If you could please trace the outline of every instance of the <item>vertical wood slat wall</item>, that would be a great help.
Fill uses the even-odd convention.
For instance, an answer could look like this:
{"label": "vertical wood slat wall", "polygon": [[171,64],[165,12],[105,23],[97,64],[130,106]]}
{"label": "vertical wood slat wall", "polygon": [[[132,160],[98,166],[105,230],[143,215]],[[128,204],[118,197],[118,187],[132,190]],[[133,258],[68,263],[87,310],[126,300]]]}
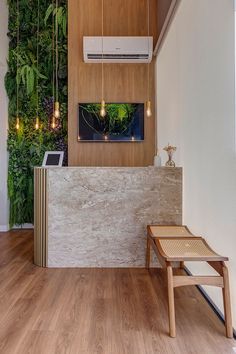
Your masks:
{"label": "vertical wood slat wall", "polygon": [[[150,67],[150,89],[153,113],[151,117],[144,117],[145,138],[144,142],[118,142],[101,142],[97,143],[91,142],[78,142],[78,104],[88,102],[101,102],[101,65],[83,63],[83,36],[100,36],[102,24],[101,20],[102,0],[68,0],[68,107],[68,154],[70,166],[145,166],[152,165],[155,152],[155,139],[156,135],[155,114],[154,59]],[[148,81],[148,64],[104,64],[104,99],[108,102],[134,102],[145,103],[148,97],[147,91]],[[104,0],[104,36],[147,36],[148,32],[147,11],[147,0]],[[157,40],[157,0],[150,0],[150,33],[154,38],[154,47]]]}
{"label": "vertical wood slat wall", "polygon": [[41,267],[47,267],[48,251],[48,223],[47,216],[48,212],[47,193],[47,168],[35,168],[34,173],[34,263]]}

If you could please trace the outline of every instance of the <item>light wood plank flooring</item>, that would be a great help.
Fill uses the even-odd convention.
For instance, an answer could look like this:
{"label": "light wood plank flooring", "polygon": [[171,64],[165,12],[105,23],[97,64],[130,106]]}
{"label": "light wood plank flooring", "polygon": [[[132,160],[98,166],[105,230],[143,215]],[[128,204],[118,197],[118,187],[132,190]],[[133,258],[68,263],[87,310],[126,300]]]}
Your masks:
{"label": "light wood plank flooring", "polygon": [[167,354],[220,354],[235,353],[236,341],[225,338],[224,326],[213,312],[195,287],[179,288],[175,291],[176,309],[177,338],[173,339],[168,336],[168,325],[166,287],[166,276],[163,270],[151,270],[150,273],[144,269],[42,269],[33,265],[33,231],[13,231],[8,233],[0,233],[0,354],[25,354],[29,353],[38,354],[59,354],[63,353],[80,354],[150,354],[154,353]]}

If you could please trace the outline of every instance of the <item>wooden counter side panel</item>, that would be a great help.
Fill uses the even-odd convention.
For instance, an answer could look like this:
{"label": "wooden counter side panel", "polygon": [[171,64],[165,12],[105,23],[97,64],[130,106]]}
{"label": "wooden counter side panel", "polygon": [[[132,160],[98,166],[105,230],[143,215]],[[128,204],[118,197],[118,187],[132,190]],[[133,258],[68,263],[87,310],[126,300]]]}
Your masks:
{"label": "wooden counter side panel", "polygon": [[48,251],[48,239],[47,241],[48,228],[47,191],[47,169],[39,168],[34,169],[34,193],[35,197],[34,202],[34,263],[39,266],[43,267],[47,267]]}

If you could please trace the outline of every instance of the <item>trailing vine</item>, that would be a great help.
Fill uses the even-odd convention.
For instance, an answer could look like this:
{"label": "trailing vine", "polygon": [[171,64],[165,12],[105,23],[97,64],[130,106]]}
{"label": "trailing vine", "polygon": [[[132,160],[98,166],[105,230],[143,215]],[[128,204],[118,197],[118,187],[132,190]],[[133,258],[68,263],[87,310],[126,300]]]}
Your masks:
{"label": "trailing vine", "polygon": [[[37,66],[37,0],[19,0],[20,43],[17,51],[17,0],[8,0],[9,12],[9,46],[8,69],[5,79],[5,85],[9,101],[9,124],[8,143],[9,159],[8,182],[8,191],[10,203],[10,225],[29,223],[33,223],[33,201],[34,197],[33,178],[33,167],[41,165],[45,151],[50,150],[67,150],[67,9],[66,0],[59,0],[59,6],[57,16],[55,16],[55,10],[48,0],[40,0],[39,43],[39,61]],[[59,38],[58,42],[59,48],[59,65],[58,69],[59,89],[59,98],[61,110],[61,117],[56,129],[52,129],[50,124],[53,111],[53,99],[52,95],[53,89],[53,39],[53,20],[58,19]],[[19,84],[19,107],[20,129],[16,130],[16,108],[17,103],[16,96],[16,77]],[[37,109],[37,75],[39,84],[39,110],[40,126],[38,130],[35,129],[35,121]]]}

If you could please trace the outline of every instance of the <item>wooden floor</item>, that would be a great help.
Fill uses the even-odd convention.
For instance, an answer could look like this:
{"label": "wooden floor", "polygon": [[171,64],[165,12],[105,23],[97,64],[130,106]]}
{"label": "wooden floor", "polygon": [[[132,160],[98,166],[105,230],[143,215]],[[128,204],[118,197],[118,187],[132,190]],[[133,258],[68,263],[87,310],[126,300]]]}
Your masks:
{"label": "wooden floor", "polygon": [[31,231],[16,231],[0,235],[0,354],[7,354],[15,353],[24,354],[30,353],[37,354],[83,353],[90,354],[150,354],[154,353],[167,354],[220,354],[235,353],[236,341],[225,338],[223,325],[202,297],[195,287],[183,288],[176,289],[176,312],[177,338],[173,339],[168,336],[168,324],[165,273],[161,270],[152,270],[150,273],[144,269],[41,269],[32,264],[33,235]]}

